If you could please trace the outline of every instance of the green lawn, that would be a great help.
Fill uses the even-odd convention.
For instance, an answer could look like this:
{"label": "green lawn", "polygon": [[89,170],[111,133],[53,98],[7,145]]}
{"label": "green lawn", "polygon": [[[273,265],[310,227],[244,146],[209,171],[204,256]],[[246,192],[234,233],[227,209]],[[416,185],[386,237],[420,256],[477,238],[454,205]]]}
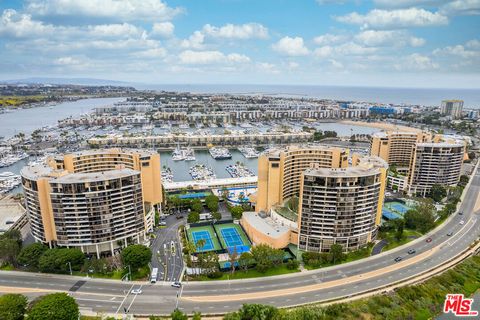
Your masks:
{"label": "green lawn", "polygon": [[405,229],[403,233],[403,237],[399,242],[395,237],[395,231],[389,232],[385,234],[387,235],[383,238],[388,241],[388,243],[382,250],[382,252],[384,252],[405,244],[411,241],[415,240],[415,238],[411,238],[410,236],[416,236],[417,238],[422,236],[423,235],[419,232],[414,230]]}
{"label": "green lawn", "polygon": [[311,270],[337,265],[354,261],[369,257],[371,255],[371,251],[373,247],[373,245],[371,244],[359,250],[347,253],[345,259],[341,261],[334,264],[332,263],[325,263],[318,266],[314,266],[305,264],[304,266],[306,270]]}
{"label": "green lawn", "polygon": [[230,272],[224,272],[221,278],[211,279],[205,276],[200,276],[194,280],[203,281],[226,280],[234,280],[252,278],[265,277],[299,272],[299,270],[291,270],[286,267],[286,265],[282,265],[277,267],[272,268],[263,273],[260,272],[255,269],[250,269],[246,271],[242,270],[236,270],[233,274]]}

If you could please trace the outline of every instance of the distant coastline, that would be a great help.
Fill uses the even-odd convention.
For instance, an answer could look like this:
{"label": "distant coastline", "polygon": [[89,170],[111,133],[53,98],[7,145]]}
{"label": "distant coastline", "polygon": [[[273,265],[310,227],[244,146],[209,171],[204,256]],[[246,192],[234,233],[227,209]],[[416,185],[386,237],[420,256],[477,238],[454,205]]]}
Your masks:
{"label": "distant coastline", "polygon": [[368,127],[375,128],[383,130],[403,131],[414,132],[421,132],[422,130],[415,128],[402,125],[392,124],[391,123],[375,122],[356,121],[348,120],[343,120],[338,122],[343,124],[350,125],[354,125]]}

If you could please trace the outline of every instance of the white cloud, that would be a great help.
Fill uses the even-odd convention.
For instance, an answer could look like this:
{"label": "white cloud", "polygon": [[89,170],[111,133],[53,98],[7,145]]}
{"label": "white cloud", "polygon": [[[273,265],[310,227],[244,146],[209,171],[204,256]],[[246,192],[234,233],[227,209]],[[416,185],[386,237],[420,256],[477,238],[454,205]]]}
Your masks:
{"label": "white cloud", "polygon": [[240,25],[228,24],[218,27],[207,24],[203,27],[202,32],[206,35],[214,38],[237,39],[243,40],[250,39],[264,39],[268,38],[268,29],[262,25],[257,23],[249,23]]}
{"label": "white cloud", "polygon": [[79,65],[83,63],[80,59],[69,56],[65,57],[61,57],[54,60],[54,64],[57,65],[69,65],[67,66],[74,65]]}
{"label": "white cloud", "polygon": [[182,40],[181,45],[182,49],[183,48],[202,49],[204,47],[204,43],[203,43],[205,38],[204,34],[199,31],[196,31],[187,39]]}
{"label": "white cloud", "polygon": [[184,11],[180,8],[170,8],[167,4],[160,0],[121,0],[123,1],[114,0],[29,0],[26,6],[26,10],[33,15],[44,16],[65,16],[95,18],[105,18],[122,21],[149,20],[161,21],[162,20],[170,20],[176,15]]}
{"label": "white cloud", "polygon": [[339,35],[329,34],[328,33],[323,35],[318,36],[313,39],[313,42],[318,45],[325,45],[334,44],[342,42],[346,39],[346,36],[342,35]]}
{"label": "white cloud", "polygon": [[434,55],[443,55],[456,56],[464,59],[475,58],[480,58],[480,51],[471,50],[467,49],[462,45],[456,45],[454,46],[448,46],[444,48],[435,49],[433,52]]}
{"label": "white cloud", "polygon": [[416,53],[404,57],[399,63],[394,65],[395,68],[400,71],[408,70],[415,71],[426,71],[440,68],[439,65],[431,60],[430,57]]}
{"label": "white cloud", "polygon": [[375,9],[364,15],[354,12],[344,16],[336,17],[336,19],[340,22],[359,25],[364,29],[388,29],[405,28],[418,27],[435,26],[448,24],[448,18],[445,16],[437,12],[434,13],[423,9],[415,8],[407,8],[409,9],[387,10]]}
{"label": "white cloud", "polygon": [[417,47],[421,46],[425,43],[424,39],[411,36],[405,31],[401,30],[368,30],[361,32],[355,36],[355,40],[360,43],[366,46],[374,47],[389,46],[400,47],[408,45],[413,47]]}
{"label": "white cloud", "polygon": [[158,36],[164,38],[168,38],[172,36],[173,36],[174,31],[174,27],[173,23],[169,22],[162,22],[158,23],[154,23],[152,27],[151,35],[156,36]]}
{"label": "white cloud", "polygon": [[262,71],[266,73],[274,74],[278,74],[281,72],[276,68],[278,67],[274,64],[266,62],[261,62],[257,64],[257,67]]}
{"label": "white cloud", "polygon": [[297,37],[293,38],[286,36],[278,41],[278,42],[272,45],[272,48],[276,51],[284,55],[291,56],[304,56],[309,54],[308,48],[304,45],[304,41],[302,37]]}
{"label": "white cloud", "polygon": [[330,62],[331,66],[337,69],[343,69],[344,67],[344,65],[340,62],[336,60],[332,59],[327,60]]}
{"label": "white cloud", "polygon": [[449,1],[450,0],[373,0],[374,4],[380,7],[393,8],[404,8],[422,6],[437,6]]}
{"label": "white cloud", "polygon": [[316,57],[323,58],[329,57],[333,54],[334,50],[334,48],[330,46],[322,46],[324,47],[320,47],[314,50],[314,54]]}
{"label": "white cloud", "polygon": [[444,5],[440,7],[439,11],[443,14],[451,16],[452,15],[480,15],[480,0],[455,0]]}
{"label": "white cloud", "polygon": [[195,64],[204,65],[208,64],[229,63],[246,63],[250,61],[249,57],[240,54],[234,53],[226,55],[219,51],[197,51],[187,50],[180,53],[179,58],[181,64]]}
{"label": "white cloud", "polygon": [[479,49],[480,51],[480,41],[476,39],[472,39],[474,40],[471,40],[466,43],[466,47],[468,48],[475,49]]}
{"label": "white cloud", "polygon": [[166,49],[161,47],[157,47],[159,48],[153,48],[142,51],[136,52],[133,54],[135,57],[146,58],[151,58],[153,59],[158,58],[162,58],[166,57],[167,53]]}
{"label": "white cloud", "polygon": [[314,50],[314,55],[319,58],[338,57],[361,56],[365,55],[369,55],[374,53],[379,49],[372,47],[365,47],[353,42],[349,42],[336,46],[326,46],[320,47]]}
{"label": "white cloud", "polygon": [[19,13],[15,10],[11,9],[4,10],[0,19],[0,35],[8,37],[17,38],[25,38],[48,34],[52,33],[56,28],[52,25],[47,25],[41,22],[32,20],[31,16],[27,14],[23,14]]}
{"label": "white cloud", "polygon": [[92,36],[97,37],[107,37],[122,38],[137,37],[143,35],[143,30],[131,24],[124,23],[122,24],[96,25],[87,27]]}

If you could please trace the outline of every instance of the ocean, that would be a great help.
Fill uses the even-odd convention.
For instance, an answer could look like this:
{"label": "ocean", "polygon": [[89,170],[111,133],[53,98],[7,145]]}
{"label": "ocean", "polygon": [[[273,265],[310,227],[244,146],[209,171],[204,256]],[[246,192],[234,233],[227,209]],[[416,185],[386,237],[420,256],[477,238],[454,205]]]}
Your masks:
{"label": "ocean", "polygon": [[258,94],[274,96],[282,96],[332,99],[348,101],[360,101],[373,103],[392,104],[407,104],[412,105],[435,106],[440,105],[441,101],[447,99],[459,99],[464,100],[464,107],[469,108],[480,109],[480,89],[450,89],[408,88],[366,87],[319,86],[293,85],[247,85],[201,84],[156,84],[148,85],[134,85],[138,89],[160,90],[171,91],[186,91],[194,93],[221,93],[244,94]]}

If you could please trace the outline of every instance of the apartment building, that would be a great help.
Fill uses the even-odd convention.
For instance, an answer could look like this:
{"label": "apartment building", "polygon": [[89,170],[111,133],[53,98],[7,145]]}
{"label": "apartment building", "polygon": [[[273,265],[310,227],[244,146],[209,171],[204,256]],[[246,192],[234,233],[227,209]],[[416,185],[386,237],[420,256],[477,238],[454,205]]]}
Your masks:
{"label": "apartment building", "polygon": [[363,158],[365,159],[354,158],[352,167],[344,168],[310,168],[303,173],[301,186],[298,229],[298,244],[300,250],[319,252],[329,252],[332,245],[337,244],[341,245],[345,251],[356,250],[374,240],[377,235],[378,226],[380,225],[386,180],[387,163],[383,159],[376,157]]}
{"label": "apartment building", "polygon": [[75,247],[88,254],[96,254],[98,258],[103,254],[112,254],[122,246],[132,243],[142,243],[146,241],[146,234],[153,229],[154,219],[154,209],[162,203],[162,194],[160,164],[160,157],[158,153],[132,150],[110,149],[80,152],[50,158],[43,164],[25,167],[21,172],[26,207],[32,234],[35,240],[50,246]]}
{"label": "apartment building", "polygon": [[349,152],[345,149],[314,145],[306,145],[304,146],[292,145],[282,149],[276,149],[260,156],[258,162],[258,188],[255,207],[255,211],[268,211],[275,205],[281,204],[290,197],[299,195],[301,182],[301,176],[304,171],[313,165],[323,168],[344,168],[348,166],[348,156]]}
{"label": "apartment building", "polygon": [[408,194],[428,195],[433,184],[440,184],[444,186],[456,186],[459,180],[462,170],[462,166],[465,153],[465,147],[464,143],[459,141],[455,143],[447,142],[443,142],[417,143],[414,149],[409,171],[409,177]]}
{"label": "apartment building", "polygon": [[443,100],[441,104],[441,111],[440,111],[442,115],[450,116],[453,119],[458,119],[462,118],[463,107],[464,101],[462,100]]}

